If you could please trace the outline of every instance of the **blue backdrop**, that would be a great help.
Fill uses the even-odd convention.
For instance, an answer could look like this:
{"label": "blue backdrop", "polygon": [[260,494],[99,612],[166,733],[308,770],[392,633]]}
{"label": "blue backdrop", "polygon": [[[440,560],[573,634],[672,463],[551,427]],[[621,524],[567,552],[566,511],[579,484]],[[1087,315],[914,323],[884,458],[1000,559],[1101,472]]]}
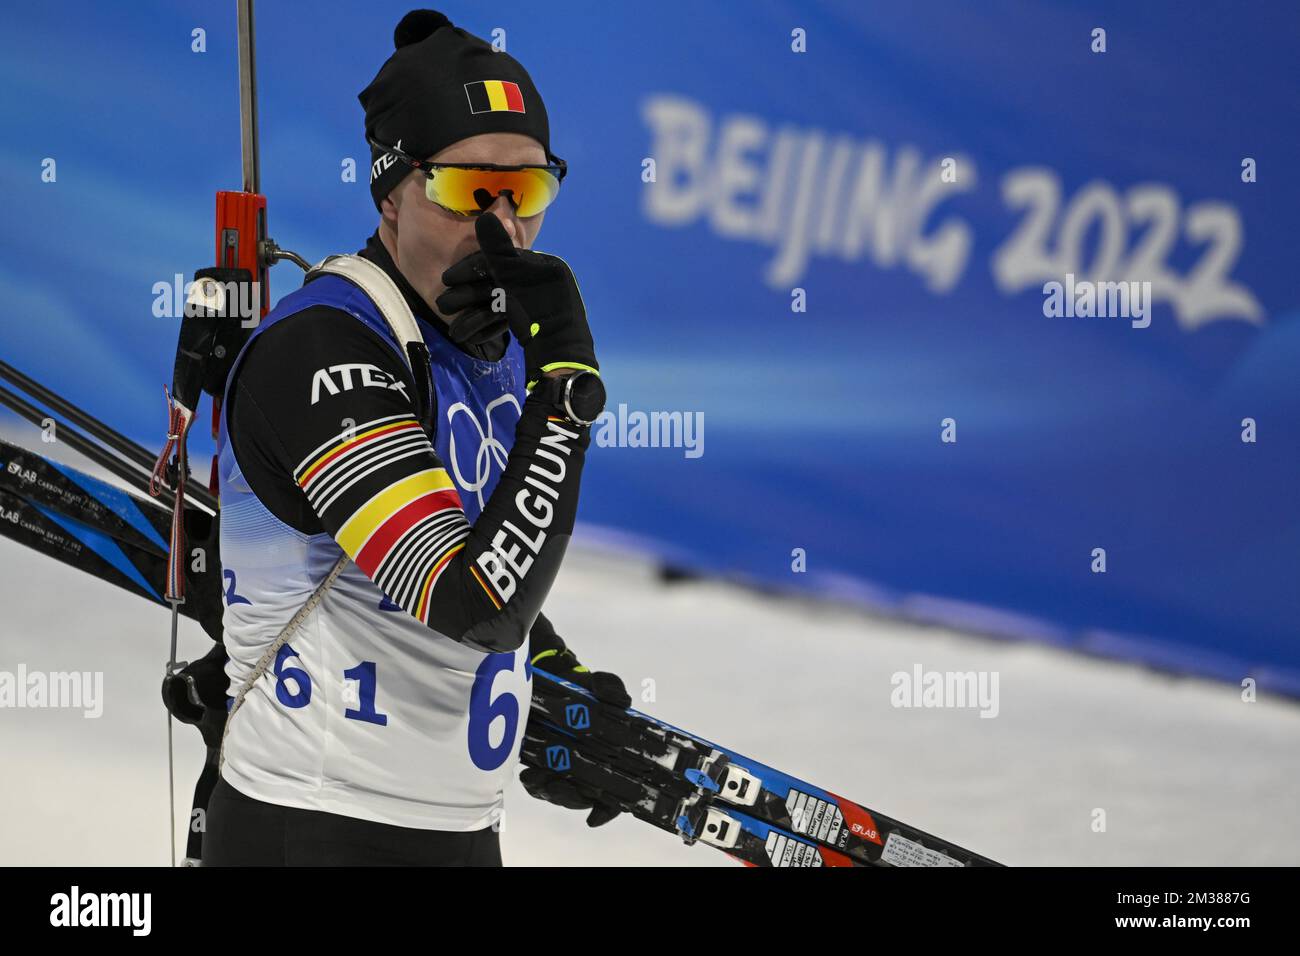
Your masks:
{"label": "blue backdrop", "polygon": [[[1300,495],[1296,242],[1297,6],[1289,3],[459,3],[442,5],[453,21],[487,37],[495,28],[547,97],[554,149],[572,168],[537,247],[563,255],[581,281],[615,408],[703,415],[702,445],[594,449],[581,518],[684,566],[865,602],[906,616],[1051,641],[1300,694]],[[210,262],[213,191],[239,187],[234,5],[226,2],[31,5],[0,37],[3,102],[0,356],[156,445],[176,320],[156,315],[155,286]],[[311,259],[360,247],[374,225],[356,95],[390,52],[392,28],[408,3],[260,3],[258,30],[263,179],[274,237]],[[1151,321],[1045,315],[1043,284],[1078,278],[1151,281]],[[297,285],[296,269],[276,269],[274,297]]]}

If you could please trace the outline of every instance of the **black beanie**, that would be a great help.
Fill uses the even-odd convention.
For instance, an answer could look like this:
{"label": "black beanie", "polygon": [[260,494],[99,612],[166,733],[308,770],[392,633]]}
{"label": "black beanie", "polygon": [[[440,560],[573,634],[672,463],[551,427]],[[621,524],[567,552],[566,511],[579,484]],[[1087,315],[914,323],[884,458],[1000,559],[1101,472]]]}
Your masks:
{"label": "black beanie", "polygon": [[[395,51],[358,97],[364,109],[366,136],[422,160],[463,139],[485,132],[517,132],[538,140],[551,160],[547,114],[541,97],[523,66],[505,52],[495,52],[487,42],[453,26],[445,15],[431,10],[414,10],[404,16],[394,31]],[[371,148],[370,188],[376,208],[412,169],[392,153]]]}

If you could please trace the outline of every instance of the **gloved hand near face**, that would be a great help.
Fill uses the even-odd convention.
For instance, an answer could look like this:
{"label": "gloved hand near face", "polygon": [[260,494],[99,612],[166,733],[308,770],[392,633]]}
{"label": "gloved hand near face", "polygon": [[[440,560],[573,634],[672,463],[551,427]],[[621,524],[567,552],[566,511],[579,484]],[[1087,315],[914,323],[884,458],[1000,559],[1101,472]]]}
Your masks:
{"label": "gloved hand near face", "polygon": [[458,344],[481,343],[499,337],[504,325],[524,347],[526,376],[530,388],[544,373],[560,367],[599,371],[584,304],[573,273],[562,258],[516,247],[497,216],[487,211],[476,218],[476,235],[481,248],[445,271],[441,279],[448,288],[434,303],[444,315],[453,316],[448,335]]}

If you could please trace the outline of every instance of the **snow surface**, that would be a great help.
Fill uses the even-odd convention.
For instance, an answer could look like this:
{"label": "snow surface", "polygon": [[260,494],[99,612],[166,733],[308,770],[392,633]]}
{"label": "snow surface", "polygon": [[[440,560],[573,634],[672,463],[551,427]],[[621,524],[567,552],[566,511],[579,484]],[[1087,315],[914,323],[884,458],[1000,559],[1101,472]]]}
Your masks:
{"label": "snow surface", "polygon": [[[1007,864],[1295,865],[1300,856],[1300,704],[1286,699],[1245,702],[1236,686],[1178,678],[1034,644],[992,641],[797,599],[763,596],[721,581],[663,582],[650,564],[633,556],[575,546],[545,609],[585,663],[622,674],[642,710]],[[106,703],[98,720],[67,710],[0,709],[0,865],[164,865],[168,862],[166,718],[158,692],[168,648],[169,612],[0,538],[0,670],[103,671]],[[626,816],[592,831],[579,814],[531,799],[516,783],[509,791],[502,840],[507,865],[737,865],[707,846],[685,847],[671,836]],[[905,709],[891,705],[891,674],[923,669],[997,672],[1000,692],[998,716],[983,719],[975,709]],[[204,754],[196,731],[176,726],[178,845],[183,849],[190,795]],[[182,622],[181,658],[200,656],[210,644],[196,624]],[[1105,833],[1092,829],[1096,808],[1105,810]]]}

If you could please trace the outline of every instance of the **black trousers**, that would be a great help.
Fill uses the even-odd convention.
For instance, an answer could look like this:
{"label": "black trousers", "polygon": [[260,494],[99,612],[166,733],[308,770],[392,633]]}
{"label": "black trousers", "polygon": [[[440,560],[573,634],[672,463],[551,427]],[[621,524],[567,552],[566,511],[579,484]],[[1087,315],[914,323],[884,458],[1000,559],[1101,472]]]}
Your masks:
{"label": "black trousers", "polygon": [[372,822],[330,813],[281,806],[249,798],[222,779],[217,782],[209,802],[203,846],[203,866],[502,866],[498,832],[490,828],[467,832],[423,830]]}

